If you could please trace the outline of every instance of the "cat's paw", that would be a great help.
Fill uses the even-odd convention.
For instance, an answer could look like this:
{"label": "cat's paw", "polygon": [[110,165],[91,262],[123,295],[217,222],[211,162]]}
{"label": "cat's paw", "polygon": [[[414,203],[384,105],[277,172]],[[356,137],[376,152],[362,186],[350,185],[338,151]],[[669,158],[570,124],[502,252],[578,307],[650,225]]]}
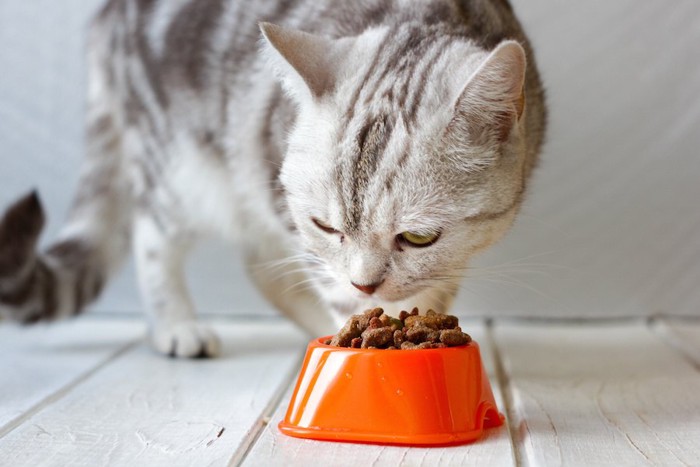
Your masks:
{"label": "cat's paw", "polygon": [[159,324],[153,328],[150,336],[152,345],[158,352],[172,357],[183,358],[205,358],[214,357],[218,355],[220,351],[220,341],[216,334],[206,326],[193,321],[183,321],[169,324]]}

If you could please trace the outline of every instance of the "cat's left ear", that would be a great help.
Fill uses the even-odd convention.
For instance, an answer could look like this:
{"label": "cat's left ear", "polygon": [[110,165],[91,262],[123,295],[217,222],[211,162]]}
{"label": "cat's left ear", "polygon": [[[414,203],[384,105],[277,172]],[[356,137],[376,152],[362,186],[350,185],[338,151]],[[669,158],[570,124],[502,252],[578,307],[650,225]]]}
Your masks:
{"label": "cat's left ear", "polygon": [[350,40],[340,39],[336,40],[314,35],[297,30],[284,28],[270,23],[260,23],[260,28],[268,45],[268,56],[279,73],[287,90],[293,95],[299,97],[309,93],[314,100],[318,100],[334,90],[339,72],[341,68],[343,58],[347,56],[352,46]]}
{"label": "cat's left ear", "polygon": [[502,42],[488,55],[486,59],[470,78],[461,93],[455,105],[454,125],[461,126],[471,138],[478,140],[487,137],[494,137],[501,142],[507,141],[515,123],[521,118],[525,104],[524,86],[526,67],[526,55],[521,44],[512,40],[507,40]]}

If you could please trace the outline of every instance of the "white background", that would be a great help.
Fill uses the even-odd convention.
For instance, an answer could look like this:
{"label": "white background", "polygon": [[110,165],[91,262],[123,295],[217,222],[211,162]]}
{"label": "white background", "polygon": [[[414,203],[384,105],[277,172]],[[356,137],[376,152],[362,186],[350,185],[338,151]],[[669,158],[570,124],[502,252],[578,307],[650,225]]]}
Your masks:
{"label": "white background", "polygon": [[[519,221],[508,237],[474,264],[473,278],[466,280],[457,305],[465,313],[490,316],[585,317],[671,314],[700,316],[700,66],[700,1],[633,0],[570,2],[521,0],[513,2],[532,40],[548,92],[551,113],[548,142]],[[0,0],[0,206],[37,186],[49,213],[49,223],[41,243],[48,244],[64,218],[76,185],[82,150],[84,75],[83,42],[86,20],[100,2],[95,0]],[[196,253],[188,271],[197,304],[203,312],[275,314],[253,289],[239,265],[237,251],[210,244]],[[94,307],[102,311],[135,311],[140,309],[132,265],[128,266]]]}

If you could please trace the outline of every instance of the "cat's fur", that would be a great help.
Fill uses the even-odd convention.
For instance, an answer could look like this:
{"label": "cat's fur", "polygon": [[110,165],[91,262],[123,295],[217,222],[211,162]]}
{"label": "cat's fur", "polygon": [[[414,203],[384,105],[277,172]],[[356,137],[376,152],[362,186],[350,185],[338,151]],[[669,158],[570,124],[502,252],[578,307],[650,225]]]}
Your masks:
{"label": "cat's fur", "polygon": [[[184,256],[198,237],[213,234],[236,240],[244,247],[251,276],[271,302],[313,334],[330,333],[347,314],[379,304],[391,311],[416,306],[447,311],[471,255],[498,240],[514,220],[543,139],[545,116],[543,93],[529,43],[506,0],[361,0],[320,2],[316,0],[110,0],[93,21],[89,32],[88,153],[71,215],[56,244],[38,255],[34,249],[44,221],[37,194],[28,195],[9,208],[0,225],[0,308],[13,319],[28,322],[74,315],[95,298],[133,244],[144,305],[152,319],[152,340],[158,351],[177,356],[214,355],[219,343],[211,331],[197,323],[182,272]],[[416,249],[396,236],[406,231],[440,234],[434,245]]]}

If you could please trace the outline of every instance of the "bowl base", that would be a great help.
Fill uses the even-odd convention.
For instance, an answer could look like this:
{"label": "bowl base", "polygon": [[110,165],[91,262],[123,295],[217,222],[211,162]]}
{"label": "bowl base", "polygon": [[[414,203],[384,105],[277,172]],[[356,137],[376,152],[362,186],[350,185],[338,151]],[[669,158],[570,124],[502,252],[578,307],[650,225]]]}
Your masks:
{"label": "bowl base", "polygon": [[400,435],[392,435],[372,433],[350,432],[339,430],[328,430],[320,428],[306,427],[301,427],[282,420],[278,425],[279,430],[284,434],[293,437],[323,441],[346,442],[370,444],[395,445],[427,447],[452,446],[471,443],[482,437],[484,430],[501,426],[504,422],[504,416],[498,412],[497,408],[489,403],[485,403],[479,408],[481,423],[479,427],[470,431],[446,434]]}

